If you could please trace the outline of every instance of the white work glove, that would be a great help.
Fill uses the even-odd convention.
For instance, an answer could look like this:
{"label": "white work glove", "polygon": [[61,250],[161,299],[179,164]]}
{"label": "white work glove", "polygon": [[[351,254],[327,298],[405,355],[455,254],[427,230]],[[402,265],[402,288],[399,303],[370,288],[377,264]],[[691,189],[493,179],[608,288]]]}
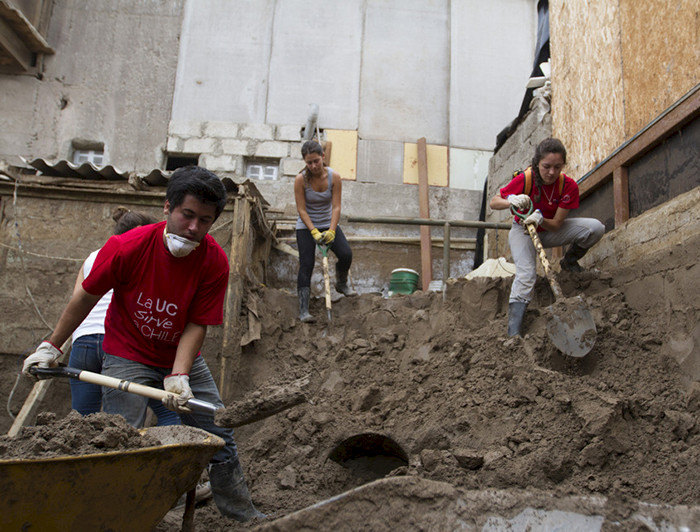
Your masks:
{"label": "white work glove", "polygon": [[536,228],[541,224],[544,218],[540,210],[536,209],[532,214],[525,219],[523,223],[526,225],[534,224]]}
{"label": "white work glove", "polygon": [[63,354],[61,350],[48,341],[43,341],[36,350],[36,351],[26,358],[23,365],[22,373],[28,376],[31,376],[29,368],[36,365],[41,368],[47,368],[51,366],[55,366],[59,357]]}
{"label": "white work glove", "polygon": [[525,210],[529,208],[531,200],[529,196],[525,194],[511,194],[507,196],[508,203],[512,206],[517,210]]}
{"label": "white work glove", "polygon": [[186,405],[187,401],[195,397],[194,396],[189,384],[189,376],[186,374],[172,374],[164,377],[164,388],[166,392],[171,392],[161,400],[165,407],[176,412],[188,412],[192,411]]}

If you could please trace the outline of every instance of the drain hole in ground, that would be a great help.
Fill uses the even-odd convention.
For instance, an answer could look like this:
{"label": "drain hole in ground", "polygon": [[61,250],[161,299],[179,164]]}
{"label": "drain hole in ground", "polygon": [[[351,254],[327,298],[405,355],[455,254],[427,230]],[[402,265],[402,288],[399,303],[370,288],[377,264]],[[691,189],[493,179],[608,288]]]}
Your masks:
{"label": "drain hole in ground", "polygon": [[339,444],[331,452],[328,458],[346,468],[363,483],[369,482],[386,476],[397,468],[408,465],[408,456],[398,444],[392,439],[382,435],[373,433],[365,433],[350,437]]}

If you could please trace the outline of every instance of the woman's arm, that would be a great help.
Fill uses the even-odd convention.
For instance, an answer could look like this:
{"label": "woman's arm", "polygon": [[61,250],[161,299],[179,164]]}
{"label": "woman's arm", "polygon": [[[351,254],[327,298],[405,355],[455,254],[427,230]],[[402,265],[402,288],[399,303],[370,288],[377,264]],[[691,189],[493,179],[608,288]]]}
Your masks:
{"label": "woman's arm", "polygon": [[556,212],[554,218],[550,219],[544,218],[540,226],[545,230],[551,232],[555,232],[560,229],[563,222],[569,214],[570,210],[560,207],[558,207]]}
{"label": "woman's arm", "polygon": [[500,194],[496,194],[490,201],[489,205],[491,209],[496,210],[501,210],[509,208],[510,204],[508,200],[501,197]]}
{"label": "woman's arm", "polygon": [[334,171],[332,181],[333,181],[332,198],[332,215],[329,230],[335,231],[339,222],[341,213],[342,180],[339,174]]}
{"label": "woman's arm", "polygon": [[302,221],[310,231],[314,229],[314,225],[309,216],[306,209],[304,178],[301,172],[295,178],[294,188],[295,200],[298,213]]}

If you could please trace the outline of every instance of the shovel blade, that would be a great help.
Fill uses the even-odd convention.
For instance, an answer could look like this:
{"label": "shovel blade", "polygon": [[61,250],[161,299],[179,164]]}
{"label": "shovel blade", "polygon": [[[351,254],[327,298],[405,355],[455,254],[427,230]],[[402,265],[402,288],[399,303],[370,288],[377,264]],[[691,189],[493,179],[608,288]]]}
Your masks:
{"label": "shovel blade", "polygon": [[550,318],[547,325],[547,332],[550,339],[557,349],[567,355],[574,357],[582,357],[589,353],[595,343],[597,332],[594,320],[582,297],[577,297],[560,300],[547,309],[550,313]]}

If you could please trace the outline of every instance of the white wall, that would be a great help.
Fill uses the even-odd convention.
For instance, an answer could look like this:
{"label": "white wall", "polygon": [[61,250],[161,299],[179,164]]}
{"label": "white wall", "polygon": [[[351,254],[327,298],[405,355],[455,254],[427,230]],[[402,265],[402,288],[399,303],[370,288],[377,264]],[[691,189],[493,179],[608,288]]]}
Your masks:
{"label": "white wall", "polygon": [[496,135],[517,116],[525,93],[527,81],[532,70],[536,42],[537,22],[536,0],[460,0],[452,2],[452,22],[450,100],[450,145],[456,147],[492,151],[496,143]]}
{"label": "white wall", "polygon": [[516,116],[523,97],[534,54],[536,27],[536,0],[336,0],[186,0],[172,117],[173,121],[227,121],[236,123],[305,124],[309,102],[320,105],[319,125],[323,128],[357,130],[361,140],[412,142],[424,135],[429,143],[482,151],[494,149],[496,134]]}

